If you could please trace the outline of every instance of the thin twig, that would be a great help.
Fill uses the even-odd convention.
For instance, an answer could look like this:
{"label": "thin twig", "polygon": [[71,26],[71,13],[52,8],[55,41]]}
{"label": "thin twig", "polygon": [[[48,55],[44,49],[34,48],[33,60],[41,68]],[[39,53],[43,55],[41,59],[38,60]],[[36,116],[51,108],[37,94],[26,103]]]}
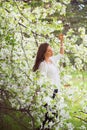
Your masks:
{"label": "thin twig", "polygon": [[60,121],[59,121],[55,123],[54,123],[51,128],[52,128],[56,125],[60,123]]}
{"label": "thin twig", "polygon": [[23,108],[18,109],[9,107],[0,106],[0,109],[4,109],[12,111],[15,111],[18,112],[16,111],[21,112],[27,112],[27,110]]}
{"label": "thin twig", "polygon": [[22,68],[16,67],[21,71],[22,71],[31,82],[33,82],[32,79],[30,79],[29,75],[21,69]]}
{"label": "thin twig", "polygon": [[72,116],[83,121],[87,123],[87,121],[86,120],[82,118],[77,116]]}
{"label": "thin twig", "polygon": [[16,1],[14,0],[14,2],[20,14],[30,23],[30,22],[27,17],[23,14],[18,6]]}
{"label": "thin twig", "polygon": [[87,112],[81,111],[79,111],[85,114],[87,114]]}
{"label": "thin twig", "polygon": [[35,130],[35,125],[34,121],[35,123],[34,118],[29,111],[27,112],[30,117],[31,117],[32,121],[32,126],[33,130]]}
{"label": "thin twig", "polygon": [[26,55],[25,50],[23,44],[22,40],[23,42],[23,35],[21,27],[20,26],[21,36],[21,46],[24,53],[25,58],[28,66],[29,67],[28,59]]}

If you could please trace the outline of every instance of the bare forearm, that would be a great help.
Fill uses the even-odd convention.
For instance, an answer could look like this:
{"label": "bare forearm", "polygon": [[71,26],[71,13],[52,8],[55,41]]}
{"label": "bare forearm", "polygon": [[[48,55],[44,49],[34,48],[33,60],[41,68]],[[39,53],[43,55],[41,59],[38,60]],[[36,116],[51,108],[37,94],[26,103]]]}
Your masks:
{"label": "bare forearm", "polygon": [[64,46],[63,41],[61,41],[60,46],[60,54],[64,54]]}

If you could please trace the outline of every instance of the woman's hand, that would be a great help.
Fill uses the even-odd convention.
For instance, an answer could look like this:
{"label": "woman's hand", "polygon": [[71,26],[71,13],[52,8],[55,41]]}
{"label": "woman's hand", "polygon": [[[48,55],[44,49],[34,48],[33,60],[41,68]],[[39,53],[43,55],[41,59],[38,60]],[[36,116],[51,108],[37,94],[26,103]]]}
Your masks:
{"label": "woman's hand", "polygon": [[59,36],[58,37],[61,42],[63,42],[64,36],[63,38],[63,34],[59,34]]}
{"label": "woman's hand", "polygon": [[59,36],[58,37],[61,43],[60,44],[60,54],[64,54],[64,46],[63,41],[64,39],[63,34],[59,34]]}

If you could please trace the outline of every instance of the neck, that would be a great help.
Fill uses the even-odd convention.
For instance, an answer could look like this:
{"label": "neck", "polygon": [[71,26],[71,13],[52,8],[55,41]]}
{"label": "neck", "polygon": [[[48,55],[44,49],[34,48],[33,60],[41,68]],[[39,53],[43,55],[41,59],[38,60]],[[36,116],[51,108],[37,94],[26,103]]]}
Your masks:
{"label": "neck", "polygon": [[51,61],[49,59],[49,57],[45,57],[45,61],[47,62]]}

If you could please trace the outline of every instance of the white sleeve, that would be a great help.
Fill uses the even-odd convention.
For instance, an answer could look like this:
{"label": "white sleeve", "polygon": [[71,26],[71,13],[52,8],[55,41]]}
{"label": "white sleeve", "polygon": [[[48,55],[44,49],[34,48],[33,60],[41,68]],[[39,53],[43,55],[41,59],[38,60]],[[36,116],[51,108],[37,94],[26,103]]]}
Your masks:
{"label": "white sleeve", "polygon": [[42,74],[47,75],[47,67],[45,63],[43,62],[41,62],[39,66],[39,69]]}
{"label": "white sleeve", "polygon": [[63,54],[62,54],[59,53],[59,54],[51,57],[54,61],[55,62],[61,61],[60,60],[63,56]]}

